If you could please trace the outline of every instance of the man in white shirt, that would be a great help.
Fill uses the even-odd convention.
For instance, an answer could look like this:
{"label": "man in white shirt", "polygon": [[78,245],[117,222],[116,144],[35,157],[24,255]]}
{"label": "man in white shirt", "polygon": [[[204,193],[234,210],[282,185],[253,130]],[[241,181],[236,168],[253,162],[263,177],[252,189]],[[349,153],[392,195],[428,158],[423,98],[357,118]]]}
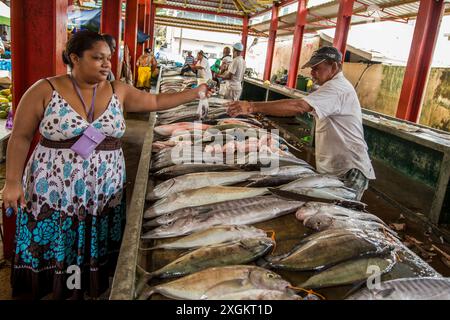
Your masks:
{"label": "man in white shirt", "polygon": [[198,77],[206,80],[210,80],[212,79],[212,75],[209,64],[207,58],[202,50],[200,50],[197,55],[197,62],[195,65],[191,65],[191,69],[193,70],[197,70],[197,75]]}
{"label": "man in white shirt", "polygon": [[245,68],[245,62],[241,54],[244,49],[243,45],[241,43],[237,43],[233,45],[233,60],[227,71],[222,75],[217,76],[228,81],[226,91],[224,97],[226,99],[230,99],[236,102],[240,98],[242,91],[242,81],[244,76]]}
{"label": "man in white shirt", "polygon": [[307,112],[312,113],[316,120],[316,165],[318,172],[340,176],[346,180],[346,185],[356,190],[358,201],[367,188],[369,180],[375,179],[374,171],[368,153],[368,149],[364,139],[361,108],[356,92],[351,84],[344,76],[342,72],[342,55],[335,47],[322,47],[314,53],[310,60],[301,68],[312,67],[311,74],[313,80],[321,87],[302,99],[290,99],[261,103],[257,103],[245,101],[230,103],[228,113],[232,116],[257,112],[278,116],[293,116]]}

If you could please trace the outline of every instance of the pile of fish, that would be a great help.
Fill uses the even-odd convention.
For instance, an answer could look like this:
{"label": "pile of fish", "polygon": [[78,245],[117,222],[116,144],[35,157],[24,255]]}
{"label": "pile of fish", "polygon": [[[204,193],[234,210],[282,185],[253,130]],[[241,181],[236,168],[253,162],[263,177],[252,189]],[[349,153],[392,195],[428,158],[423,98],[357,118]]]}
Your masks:
{"label": "pile of fish", "polygon": [[[309,164],[290,153],[291,146],[279,136],[264,129],[260,122],[252,117],[228,118],[225,105],[227,100],[211,98],[210,103],[213,107],[206,122],[197,123],[195,103],[184,105],[158,114],[150,174],[156,185],[148,190],[141,240],[141,251],[152,257],[158,251],[172,255],[177,249],[185,252],[164,265],[146,270],[139,268],[135,290],[137,299],[147,299],[155,293],[174,299],[218,299],[222,300],[245,299],[295,300],[323,298],[321,294],[311,291],[330,287],[356,284],[369,279],[368,269],[375,267],[381,275],[389,274],[396,266],[402,253],[421,260],[407,249],[388,226],[376,216],[364,211],[366,205],[356,200],[356,193],[337,177],[319,174]],[[310,231],[289,250],[276,255],[276,238],[270,230],[252,225],[263,222],[265,226],[270,226],[272,220],[289,214],[299,227]],[[391,289],[396,286],[387,281],[381,284],[386,291],[374,293],[361,290],[351,295],[353,299],[373,297],[402,298],[402,285],[398,286],[400,294],[393,294]],[[288,281],[269,269],[308,275],[305,281]],[[184,82],[177,77],[164,79],[161,86],[167,89]],[[417,291],[411,296],[422,297]],[[185,86],[181,84],[177,90],[182,90]],[[180,151],[190,151],[180,155]],[[446,281],[439,284],[445,287]]]}

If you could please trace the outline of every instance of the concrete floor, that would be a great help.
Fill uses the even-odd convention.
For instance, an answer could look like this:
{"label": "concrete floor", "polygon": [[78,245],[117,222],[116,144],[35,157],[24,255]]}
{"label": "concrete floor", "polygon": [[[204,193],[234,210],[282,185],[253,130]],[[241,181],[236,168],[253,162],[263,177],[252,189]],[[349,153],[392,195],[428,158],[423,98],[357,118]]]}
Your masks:
{"label": "concrete floor", "polygon": [[[126,193],[127,197],[127,203],[129,203],[133,189],[135,179],[141,153],[142,146],[145,135],[148,128],[147,116],[128,114],[126,122],[127,128],[125,135],[123,138],[123,148],[126,162],[127,184],[127,189]],[[8,300],[12,299],[11,295],[10,278],[10,262],[3,259],[3,245],[0,240],[0,300]],[[0,189],[3,188],[5,176],[5,162],[0,165]],[[109,294],[105,293],[102,298],[107,298]],[[1,225],[1,214],[0,216],[0,227]]]}

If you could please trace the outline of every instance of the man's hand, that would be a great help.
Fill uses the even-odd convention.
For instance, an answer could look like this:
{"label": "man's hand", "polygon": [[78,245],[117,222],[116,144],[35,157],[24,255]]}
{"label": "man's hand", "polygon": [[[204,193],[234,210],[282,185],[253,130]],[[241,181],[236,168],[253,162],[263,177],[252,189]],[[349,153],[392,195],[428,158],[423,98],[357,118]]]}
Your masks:
{"label": "man's hand", "polygon": [[238,115],[246,114],[250,114],[254,112],[255,112],[254,108],[252,103],[247,101],[234,101],[227,104],[227,113],[232,117],[234,117]]}

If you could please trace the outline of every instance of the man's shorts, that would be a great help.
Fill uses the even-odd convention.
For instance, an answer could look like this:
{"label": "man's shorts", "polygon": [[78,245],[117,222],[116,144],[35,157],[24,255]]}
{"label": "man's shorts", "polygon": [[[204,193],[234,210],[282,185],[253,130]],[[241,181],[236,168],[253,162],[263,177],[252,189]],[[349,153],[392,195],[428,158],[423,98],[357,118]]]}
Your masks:
{"label": "man's shorts", "polygon": [[360,201],[363,195],[364,191],[368,189],[369,179],[366,178],[362,172],[358,169],[355,168],[350,170],[341,177],[344,179],[345,186],[350,188],[356,191],[356,196],[357,194],[356,200]]}

